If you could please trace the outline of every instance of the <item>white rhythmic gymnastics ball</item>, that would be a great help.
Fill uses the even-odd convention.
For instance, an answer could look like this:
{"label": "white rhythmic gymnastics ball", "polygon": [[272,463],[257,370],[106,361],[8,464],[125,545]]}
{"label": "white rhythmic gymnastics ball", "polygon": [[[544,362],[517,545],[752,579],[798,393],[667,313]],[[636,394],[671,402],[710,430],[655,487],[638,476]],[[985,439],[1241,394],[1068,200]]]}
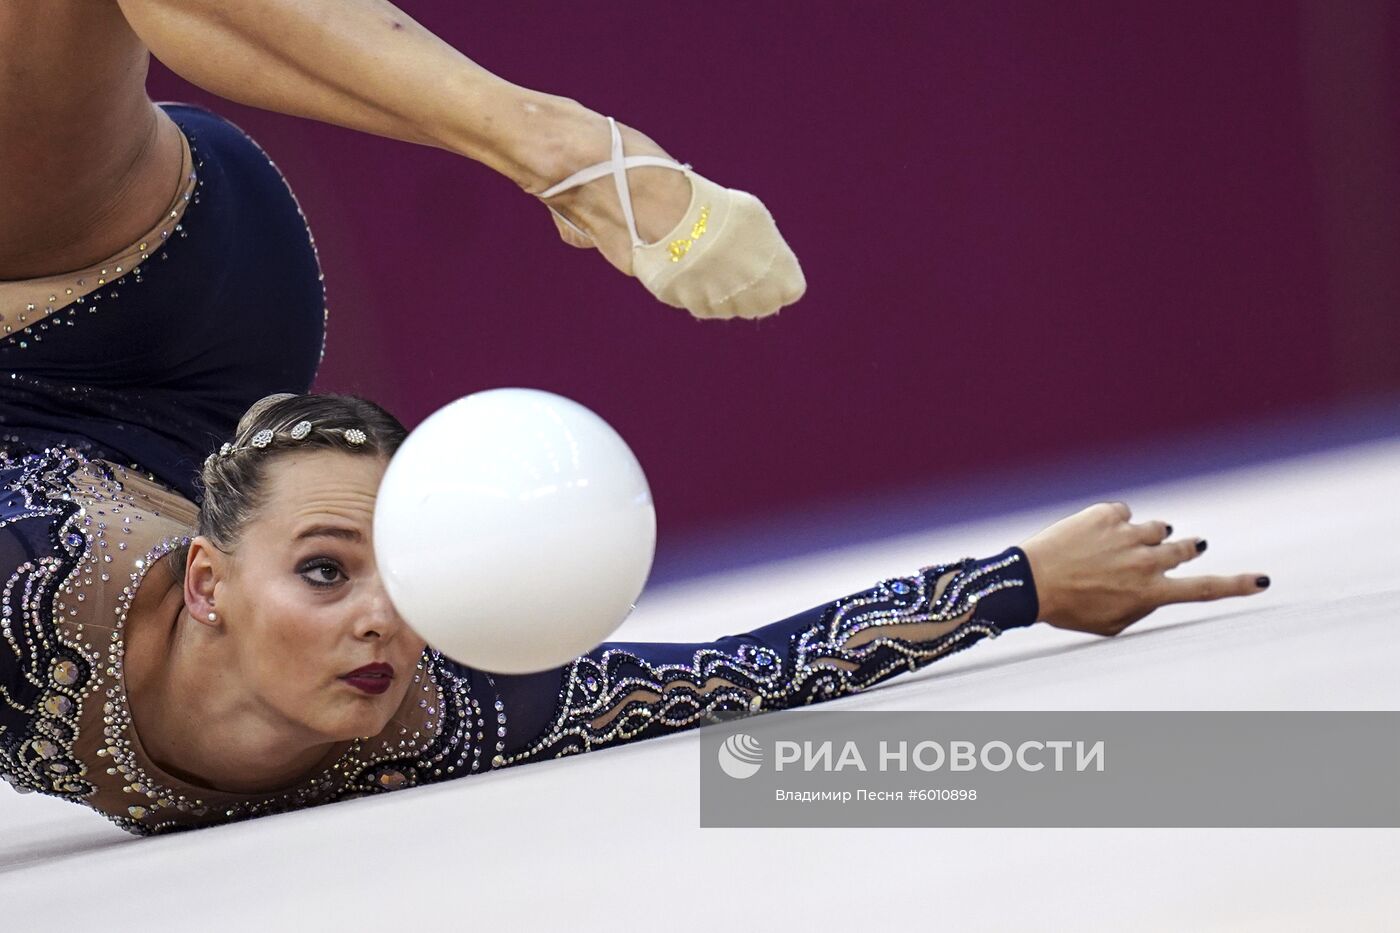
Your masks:
{"label": "white rhythmic gymnastics ball", "polygon": [[391,460],[379,490],[374,517],[374,551],[388,594],[404,620],[430,644],[461,664],[493,673],[528,673],[561,665],[597,646],[621,624],[633,607],[652,569],[657,522],[648,483],[637,459],[619,435],[596,414],[572,400],[543,391],[511,388],[474,393],[440,409],[414,430]]}

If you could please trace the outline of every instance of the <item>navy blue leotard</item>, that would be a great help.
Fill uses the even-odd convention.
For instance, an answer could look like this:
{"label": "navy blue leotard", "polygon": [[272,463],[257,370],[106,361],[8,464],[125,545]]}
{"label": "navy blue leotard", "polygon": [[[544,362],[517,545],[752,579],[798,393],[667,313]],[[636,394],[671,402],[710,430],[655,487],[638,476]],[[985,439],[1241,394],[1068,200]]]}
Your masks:
{"label": "navy blue leotard", "polygon": [[193,479],[208,452],[231,435],[233,426],[252,402],[272,392],[307,392],[311,386],[322,354],[325,324],[324,298],[319,266],[307,226],[280,172],[253,141],[232,124],[199,107],[163,105],[190,142],[198,182],[177,233],[138,268],[39,324],[0,340],[0,445],[13,451],[56,443],[81,444],[91,455],[139,466],[193,498]]}

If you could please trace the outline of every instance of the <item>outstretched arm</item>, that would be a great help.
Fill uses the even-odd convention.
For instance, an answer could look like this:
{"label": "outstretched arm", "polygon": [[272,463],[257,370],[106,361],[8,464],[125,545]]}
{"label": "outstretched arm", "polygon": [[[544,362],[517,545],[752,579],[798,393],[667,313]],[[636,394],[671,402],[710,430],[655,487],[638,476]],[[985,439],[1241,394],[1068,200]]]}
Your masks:
{"label": "outstretched arm", "polygon": [[[699,644],[608,642],[563,668],[558,677],[495,678],[514,721],[514,734],[535,736],[506,754],[506,764],[576,753],[712,722],[721,712],[750,713],[801,706],[857,692],[1009,629],[1035,623],[1038,613],[1035,584],[1025,553],[1016,547],[990,558],[928,567],[913,575],[885,580],[870,588],[750,632]],[[545,685],[556,685],[557,696],[546,696]]]}
{"label": "outstretched arm", "polygon": [[707,724],[720,712],[756,712],[804,705],[860,691],[1012,628],[1023,627],[1042,619],[1058,627],[1104,635],[1114,635],[1162,604],[1262,593],[1269,580],[1257,574],[1211,577],[1169,578],[1166,573],[1205,550],[1199,538],[1168,542],[1171,529],[1161,522],[1131,523],[1126,505],[1102,502],[1064,520],[1028,540],[993,557],[929,567],[750,632],[700,644],[606,643],[556,672],[495,680],[518,737],[502,761],[503,765],[566,755]]}

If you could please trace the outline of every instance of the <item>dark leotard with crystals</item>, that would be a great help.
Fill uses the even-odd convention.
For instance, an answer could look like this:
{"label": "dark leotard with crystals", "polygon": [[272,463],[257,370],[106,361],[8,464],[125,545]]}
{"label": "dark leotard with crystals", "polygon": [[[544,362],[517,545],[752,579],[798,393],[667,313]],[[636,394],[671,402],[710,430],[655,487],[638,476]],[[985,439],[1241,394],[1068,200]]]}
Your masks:
{"label": "dark leotard with crystals", "polygon": [[[139,587],[154,574],[169,574],[164,557],[183,542],[194,517],[193,475],[206,454],[228,436],[247,404],[272,391],[307,391],[321,352],[323,313],[315,255],[295,202],[266,156],[241,132],[203,110],[169,108],[193,144],[200,180],[177,237],[134,273],[114,281],[97,309],[90,301],[50,318],[39,342],[15,333],[0,343],[0,680],[0,776],[20,791],[38,791],[90,806],[131,832],[147,835],[243,819],[594,750],[703,725],[725,716],[800,706],[860,691],[1037,617],[1034,582],[1022,550],[928,567],[743,634],[702,643],[609,642],[560,668],[529,675],[494,675],[462,667],[430,648],[422,654],[403,705],[381,733],[355,740],[339,758],[295,786],[275,793],[240,796],[188,784],[163,771],[147,756],[132,725],[122,672],[125,616]],[[949,622],[944,634],[921,641],[907,635],[930,622]],[[240,273],[226,276],[232,249]]]}
{"label": "dark leotard with crystals", "polygon": [[218,116],[196,107],[166,104],[164,109],[189,140],[197,182],[181,222],[141,265],[41,321],[0,338],[0,449],[16,450],[51,444],[79,444],[88,455],[134,464],[193,499],[195,478],[206,454],[232,433],[232,426],[253,401],[273,392],[308,392],[321,358],[325,326],[324,296],[315,249],[297,204],[280,173],[250,138]]}

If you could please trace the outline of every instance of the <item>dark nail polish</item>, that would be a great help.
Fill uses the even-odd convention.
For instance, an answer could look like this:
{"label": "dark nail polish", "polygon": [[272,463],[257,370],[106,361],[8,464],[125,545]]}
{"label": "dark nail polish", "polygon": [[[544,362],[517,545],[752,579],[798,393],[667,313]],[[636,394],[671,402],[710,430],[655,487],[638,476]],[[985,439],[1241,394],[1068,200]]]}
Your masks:
{"label": "dark nail polish", "polygon": [[1207,541],[1203,539],[1196,542],[1196,550],[1198,554],[1205,551],[1207,547]]}
{"label": "dark nail polish", "polygon": [[1255,582],[1260,589],[1270,587],[1270,578],[1267,576],[1259,576]]}
{"label": "dark nail polish", "polygon": [[1169,536],[1173,533],[1173,526],[1168,524],[1165,529],[1166,535]]}

